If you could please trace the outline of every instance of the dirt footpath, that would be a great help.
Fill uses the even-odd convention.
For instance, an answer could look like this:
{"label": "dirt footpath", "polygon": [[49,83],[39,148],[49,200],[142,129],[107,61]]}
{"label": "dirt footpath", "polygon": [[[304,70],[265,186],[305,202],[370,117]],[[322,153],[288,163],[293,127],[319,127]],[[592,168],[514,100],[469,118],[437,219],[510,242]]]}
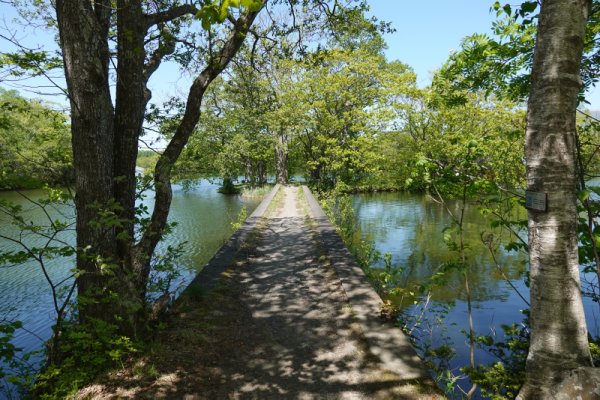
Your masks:
{"label": "dirt footpath", "polygon": [[265,215],[246,239],[230,266],[210,288],[191,287],[179,302],[163,333],[159,334],[150,351],[127,368],[113,374],[102,383],[80,391],[81,398],[250,399],[442,399],[431,380],[415,379],[402,371],[391,371],[371,352],[364,334],[364,326],[359,323],[336,271],[328,261],[326,249],[321,244],[301,187],[283,186],[273,200]]}

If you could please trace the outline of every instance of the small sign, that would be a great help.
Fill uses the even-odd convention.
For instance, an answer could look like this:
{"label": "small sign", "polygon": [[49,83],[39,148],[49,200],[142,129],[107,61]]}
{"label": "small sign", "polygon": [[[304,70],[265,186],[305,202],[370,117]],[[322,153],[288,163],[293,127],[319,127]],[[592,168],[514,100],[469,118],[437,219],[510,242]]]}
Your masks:
{"label": "small sign", "polygon": [[536,192],[526,191],[525,194],[525,208],[538,211],[543,211],[543,212],[547,211],[547,193]]}

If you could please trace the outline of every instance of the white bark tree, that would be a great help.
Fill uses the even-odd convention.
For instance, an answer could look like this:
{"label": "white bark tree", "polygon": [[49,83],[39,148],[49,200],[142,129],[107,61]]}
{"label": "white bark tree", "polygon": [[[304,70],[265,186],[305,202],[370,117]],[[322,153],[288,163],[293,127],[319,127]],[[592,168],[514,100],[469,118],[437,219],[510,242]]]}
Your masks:
{"label": "white bark tree", "polygon": [[547,211],[529,210],[529,238],[531,293],[531,339],[526,368],[526,381],[518,396],[521,400],[551,398],[551,387],[564,378],[564,373],[582,366],[592,366],[587,329],[581,297],[578,259],[575,160],[576,107],[581,86],[580,69],[586,24],[591,4],[591,0],[542,0],[532,73],[532,84],[528,104],[526,139],[527,191],[547,193]]}

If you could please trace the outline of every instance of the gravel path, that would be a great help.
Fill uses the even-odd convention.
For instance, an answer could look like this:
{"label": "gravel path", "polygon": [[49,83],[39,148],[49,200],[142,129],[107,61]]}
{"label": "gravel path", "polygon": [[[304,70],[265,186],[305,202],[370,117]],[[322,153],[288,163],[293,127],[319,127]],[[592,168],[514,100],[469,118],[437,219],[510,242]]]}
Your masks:
{"label": "gravel path", "polygon": [[238,349],[236,362],[231,363],[232,370],[222,372],[236,378],[225,381],[211,396],[215,398],[363,399],[378,398],[436,398],[436,396],[419,394],[419,388],[402,380],[391,371],[381,370],[369,352],[335,272],[320,260],[314,231],[308,226],[307,204],[299,199],[300,187],[282,186],[283,199],[277,209],[270,213],[263,235],[254,252],[238,275],[242,303],[247,305],[251,315],[251,328],[262,332],[260,340],[245,343],[244,347]]}
{"label": "gravel path", "polygon": [[[317,238],[301,188],[290,186],[282,186],[263,222],[259,235],[247,240],[251,244],[238,253],[236,266],[227,270],[219,287],[212,289],[210,293],[183,301],[166,335],[161,335],[155,354],[142,360],[142,367],[152,364],[156,370],[156,377],[127,379],[127,383],[109,384],[102,387],[99,397],[109,397],[107,389],[119,398],[250,399],[440,399],[432,382],[420,383],[413,379],[402,378],[397,372],[385,370],[371,352],[335,271],[327,262]],[[98,394],[90,389],[87,394]]]}

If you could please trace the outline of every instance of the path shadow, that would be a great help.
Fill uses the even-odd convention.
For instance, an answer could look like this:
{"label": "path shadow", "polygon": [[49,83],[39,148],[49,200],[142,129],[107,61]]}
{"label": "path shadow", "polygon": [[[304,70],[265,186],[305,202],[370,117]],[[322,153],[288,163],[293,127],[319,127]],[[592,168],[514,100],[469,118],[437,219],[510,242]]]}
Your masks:
{"label": "path shadow", "polygon": [[208,280],[197,279],[178,304],[169,322],[169,329],[164,335],[158,334],[149,355],[129,370],[128,376],[121,376],[106,385],[115,396],[132,398],[215,399],[439,399],[437,391],[412,379],[402,379],[401,374],[381,368],[369,348],[334,266],[324,260],[315,243],[320,237],[305,226],[304,218],[270,218],[260,237],[249,240],[252,245],[238,252],[238,256],[216,281],[213,270]]}

